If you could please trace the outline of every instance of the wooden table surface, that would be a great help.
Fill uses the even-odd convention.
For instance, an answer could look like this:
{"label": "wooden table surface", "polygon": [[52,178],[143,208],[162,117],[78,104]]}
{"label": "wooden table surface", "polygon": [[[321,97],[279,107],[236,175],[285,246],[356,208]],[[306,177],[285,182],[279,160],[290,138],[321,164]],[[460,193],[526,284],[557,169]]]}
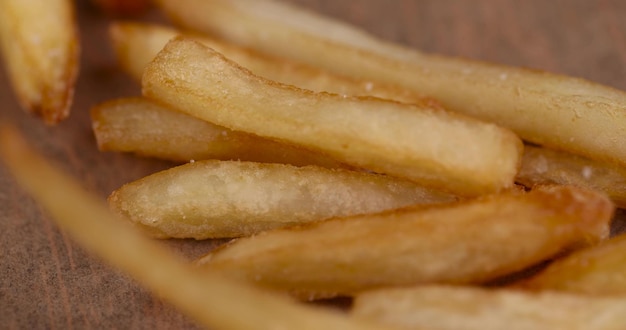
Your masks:
{"label": "wooden table surface", "polygon": [[[426,51],[541,69],[581,77],[626,90],[626,1],[620,0],[376,0],[298,0],[293,2],[358,25],[376,35]],[[159,328],[194,328],[194,324],[175,310],[155,299],[131,280],[86,253],[53,225],[39,207],[17,186],[4,167],[0,166],[0,312],[0,328],[57,329],[112,328],[150,329]],[[80,3],[79,16],[83,47],[81,71],[71,118],[55,127],[48,127],[20,110],[9,87],[5,72],[0,69],[0,84],[1,116],[14,122],[42,152],[80,180],[87,189],[105,198],[110,192],[126,182],[167,167],[172,164],[115,153],[101,153],[97,150],[90,126],[89,108],[98,102],[120,96],[138,95],[139,87],[118,70],[106,38],[106,26],[110,19],[101,15],[88,5]],[[218,242],[171,241],[162,243],[188,258],[192,258],[214,247]],[[160,13],[154,11],[141,19],[160,20]]]}

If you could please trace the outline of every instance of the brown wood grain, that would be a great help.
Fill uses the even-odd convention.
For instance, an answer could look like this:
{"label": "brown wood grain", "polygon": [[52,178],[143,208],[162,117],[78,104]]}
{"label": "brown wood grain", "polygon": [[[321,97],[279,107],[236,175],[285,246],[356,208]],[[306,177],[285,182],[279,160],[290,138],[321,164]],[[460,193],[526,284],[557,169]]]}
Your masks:
{"label": "brown wood grain", "polygon": [[[291,0],[313,10],[353,23],[381,37],[427,51],[540,69],[581,77],[626,90],[626,1],[618,0],[388,0],[359,0],[347,1],[325,0]],[[164,305],[125,276],[118,273],[84,251],[53,225],[41,210],[14,182],[0,164],[0,303],[0,328],[60,329],[111,328],[152,329],[193,328],[193,323],[169,306]],[[5,72],[0,70],[1,119],[13,121],[40,150],[81,181],[87,189],[105,198],[110,192],[126,182],[167,167],[169,163],[120,154],[97,152],[90,126],[89,108],[97,102],[120,96],[138,95],[139,87],[118,70],[106,39],[106,26],[109,20],[85,4],[81,4],[79,14],[83,48],[80,78],[71,117],[57,127],[48,127],[19,109],[9,87]],[[187,258],[192,258],[216,246],[219,242],[170,241],[162,242]],[[160,20],[158,12],[152,12],[142,19]]]}

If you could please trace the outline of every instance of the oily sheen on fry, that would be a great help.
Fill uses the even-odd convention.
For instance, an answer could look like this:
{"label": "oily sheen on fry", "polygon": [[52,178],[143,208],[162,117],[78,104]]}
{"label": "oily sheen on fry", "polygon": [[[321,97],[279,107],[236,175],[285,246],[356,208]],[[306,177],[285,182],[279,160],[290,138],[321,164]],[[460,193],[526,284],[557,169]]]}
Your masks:
{"label": "oily sheen on fry", "polygon": [[457,200],[453,196],[422,188],[414,183],[381,175],[312,166],[298,167],[281,164],[267,164],[233,161],[198,161],[160,172],[125,185],[111,194],[109,201],[112,208],[155,236],[161,238],[192,238],[199,239],[246,236],[261,231],[341,216],[370,213],[417,204],[442,203]]}
{"label": "oily sheen on fry", "polygon": [[334,19],[321,16],[288,3],[274,0],[158,0],[159,5],[178,24],[187,28],[218,36],[229,41],[267,53],[286,57],[347,76],[402,86],[417,93],[435,98],[447,109],[507,127],[524,139],[533,143],[597,159],[626,165],[626,144],[622,142],[626,132],[626,92],[581,79],[545,72],[452,57],[432,55],[381,40],[359,29]]}
{"label": "oily sheen on fry", "polygon": [[408,179],[427,186],[466,196],[472,196],[499,191],[511,187],[520,162],[522,147],[521,141],[511,132],[497,126],[421,105],[410,105],[374,98],[343,97],[335,94],[311,92],[257,77],[214,51],[194,41],[178,38],[169,42],[146,69],[142,81],[144,95],[185,113],[228,128],[299,145],[328,155],[348,164]]}
{"label": "oily sheen on fry", "polygon": [[429,285],[413,288],[383,289],[364,293],[356,297],[351,313],[355,318],[403,329],[460,330],[502,330],[617,330],[626,328],[626,300],[620,297],[598,297],[560,293],[550,291],[535,293],[505,289],[489,289],[474,287],[450,286],[436,286]]}
{"label": "oily sheen on fry", "polygon": [[596,242],[608,236],[613,207],[610,201],[602,194],[573,187],[541,187],[529,193],[507,193],[456,203],[424,208],[412,208],[376,214],[333,219],[296,228],[270,231],[251,237],[239,239],[199,259],[197,263],[208,269],[217,270],[235,278],[242,278],[270,288],[291,292],[301,297],[312,298],[354,294],[365,290],[382,287],[429,283],[481,283],[525,268],[553,256],[566,249]]}

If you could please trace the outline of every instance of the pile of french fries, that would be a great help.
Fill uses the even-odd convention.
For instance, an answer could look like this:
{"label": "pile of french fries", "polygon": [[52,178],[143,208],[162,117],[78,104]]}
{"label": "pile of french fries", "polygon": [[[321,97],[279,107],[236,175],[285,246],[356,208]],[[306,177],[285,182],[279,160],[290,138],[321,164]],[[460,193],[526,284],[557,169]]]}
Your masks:
{"label": "pile of french fries", "polygon": [[[67,219],[94,214],[112,227],[99,230],[129,238],[127,247],[110,247],[106,237],[93,243],[99,224],[67,224],[83,242],[205,324],[220,328],[286,328],[501,329],[626,329],[626,237],[608,237],[615,207],[626,207],[626,146],[620,142],[626,131],[626,93],[580,79],[505,66],[426,54],[382,41],[354,28],[275,0],[157,0],[158,5],[179,28],[135,22],[112,22],[109,34],[121,67],[142,84],[142,97],[110,100],[92,108],[93,128],[100,150],[133,153],[185,163],[127,184],[112,193],[107,201],[115,215],[86,199],[81,210],[54,210],[54,195],[37,181],[24,182],[58,218]],[[188,265],[182,265],[133,230],[154,238],[235,239]],[[27,150],[11,132],[0,138],[0,149],[21,180],[28,181],[26,172],[13,164],[23,161],[75,192],[77,202],[83,195]],[[327,312],[300,305],[268,293],[286,294],[303,301],[352,296],[354,302],[347,312]],[[151,269],[167,268],[168,275],[150,277]],[[123,228],[120,218],[136,228]],[[240,301],[223,298],[239,295]]]}

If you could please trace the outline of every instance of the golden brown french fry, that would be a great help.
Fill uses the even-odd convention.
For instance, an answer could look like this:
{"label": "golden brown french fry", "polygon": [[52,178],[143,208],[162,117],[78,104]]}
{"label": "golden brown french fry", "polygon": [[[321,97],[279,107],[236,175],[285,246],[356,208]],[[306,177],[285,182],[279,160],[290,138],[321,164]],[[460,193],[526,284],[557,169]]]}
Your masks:
{"label": "golden brown french fry", "polygon": [[191,238],[200,239],[247,236],[261,231],[295,225],[340,216],[372,213],[417,204],[427,204],[451,202],[457,199],[452,196],[423,188],[413,183],[382,175],[312,166],[298,167],[281,164],[267,164],[247,162],[215,161],[199,161],[162,171],[125,185],[112,193],[108,200],[112,208],[150,233],[155,238]]}
{"label": "golden brown french fry", "polygon": [[72,0],[2,0],[0,4],[0,45],[7,70],[17,97],[22,106],[29,111],[41,116],[47,124],[56,124],[69,114],[74,92],[74,87],[79,65],[79,46]]}
{"label": "golden brown french fry", "polygon": [[530,145],[525,145],[521,168],[516,178],[517,182],[531,188],[533,185],[553,184],[574,185],[601,191],[607,194],[618,207],[626,207],[626,169],[614,164],[597,161],[568,153]]}
{"label": "golden brown french fry", "polygon": [[82,245],[115,266],[131,275],[143,285],[203,324],[214,329],[379,329],[383,328],[327,311],[298,305],[285,299],[212,273],[200,273],[160,246],[139,234],[108,210],[104,203],[81,188],[78,183],[54,168],[32,150],[18,133],[5,124],[0,127],[0,155],[19,183],[41,203],[60,227],[68,232]]}
{"label": "golden brown french fry", "polygon": [[[324,91],[344,95],[372,96],[387,99],[391,99],[406,103],[430,103],[437,107],[435,100],[426,99],[415,93],[404,88],[382,83],[355,79],[335,74],[313,67],[286,59],[265,55],[250,49],[244,48],[216,39],[188,33],[184,36],[192,38],[221,53],[228,58],[251,71],[255,74],[275,81],[319,92]],[[141,23],[120,22],[111,24],[109,33],[118,58],[123,68],[138,80],[141,80],[144,69],[169,40],[179,35],[181,31],[165,26]]]}
{"label": "golden brown french fry", "polygon": [[424,286],[411,288],[383,289],[364,293],[356,297],[351,314],[356,318],[404,329],[460,330],[499,330],[503,329],[518,330],[616,330],[626,328],[626,298],[593,297],[553,292],[533,293],[503,289],[495,290],[473,287],[435,286]]}
{"label": "golden brown french fry", "polygon": [[511,132],[496,126],[421,105],[409,105],[373,98],[343,97],[337,94],[315,93],[270,81],[253,75],[214,51],[194,41],[178,38],[169,42],[145,70],[142,83],[144,95],[162,102],[175,109],[228,128],[299,145],[323,153],[348,164],[412,180],[423,185],[461,195],[472,196],[498,191],[511,187],[518,168],[522,149],[521,141]]}
{"label": "golden brown french fry", "polygon": [[331,168],[349,167],[335,160],[318,153],[244,133],[230,130],[167,108],[145,98],[126,98],[111,100],[97,105],[91,110],[92,126],[99,149],[105,151],[133,152],[140,155],[176,161],[184,161],[208,159],[235,160],[292,164],[297,166],[314,165]]}
{"label": "golden brown french fry", "polygon": [[524,288],[538,290],[555,290],[594,295],[626,295],[626,233],[593,247],[577,251],[568,256],[551,263],[546,269],[518,285]]}
{"label": "golden brown french fry", "polygon": [[231,277],[246,279],[274,289],[289,291],[299,296],[312,298],[351,294],[374,288],[436,282],[441,283],[474,283],[487,281],[528,267],[574,245],[592,243],[607,237],[613,206],[605,196],[595,192],[572,187],[555,186],[539,188],[529,193],[514,193],[500,194],[474,200],[438,206],[335,219],[296,228],[270,231],[252,237],[239,239],[199,259],[197,263],[208,269],[218,270]]}
{"label": "golden brown french fry", "polygon": [[319,16],[288,4],[272,0],[158,0],[157,2],[174,21],[185,27],[212,34],[227,40],[271,54],[279,55],[345,75],[378,82],[396,84],[418,93],[436,98],[448,109],[466,114],[510,128],[527,141],[596,159],[613,161],[626,166],[626,144],[622,143],[626,130],[626,93],[609,87],[579,79],[538,71],[486,63],[458,58],[430,55],[382,41],[362,31],[332,19]]}

